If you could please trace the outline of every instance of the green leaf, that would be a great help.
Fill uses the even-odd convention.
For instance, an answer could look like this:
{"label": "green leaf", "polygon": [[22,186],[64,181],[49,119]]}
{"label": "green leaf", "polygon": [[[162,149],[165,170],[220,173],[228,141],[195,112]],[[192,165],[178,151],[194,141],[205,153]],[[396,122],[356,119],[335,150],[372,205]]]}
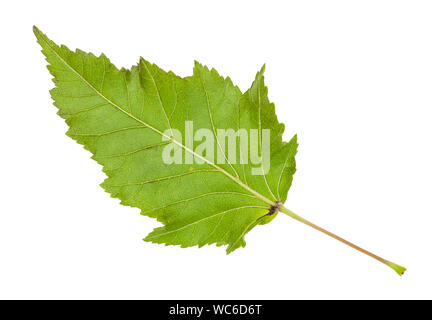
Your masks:
{"label": "green leaf", "polygon": [[[249,90],[243,93],[230,80],[196,62],[191,76],[182,78],[163,70],[141,58],[138,64],[130,69],[117,69],[104,54],[98,57],[80,50],[73,52],[64,46],[57,46],[34,26],[34,32],[48,62],[48,69],[54,77],[55,88],[50,91],[59,115],[70,125],[66,134],[81,144],[93,154],[92,158],[102,165],[107,177],[101,186],[124,205],[140,208],[142,214],[156,219],[164,225],[150,233],[144,240],[156,243],[186,247],[210,244],[227,245],[227,254],[245,245],[244,236],[257,225],[270,222],[281,212],[385,264],[401,275],[406,271],[404,267],[382,258],[328,231],[297,215],[282,204],[286,199],[295,171],[296,135],[287,143],[282,141],[284,125],[278,122],[273,104],[269,102],[263,76],[264,66],[257,74]],[[228,138],[219,135],[219,130],[230,130],[239,134],[233,148]],[[195,147],[192,125],[195,129],[204,130],[199,137],[203,141]],[[241,129],[250,133],[246,145],[237,143],[242,140]],[[256,166],[260,154],[263,165],[268,154],[267,166]],[[252,139],[252,131],[256,139]]]}
{"label": "green leaf", "polygon": [[[181,78],[171,72],[167,72],[141,58],[138,64],[129,70],[116,68],[104,54],[98,57],[80,50],[73,52],[64,46],[57,46],[35,27],[35,35],[49,64],[48,69],[54,77],[55,88],[50,91],[60,116],[64,118],[69,127],[67,135],[82,145],[93,154],[92,158],[102,165],[107,178],[101,185],[113,197],[120,198],[122,205],[140,208],[142,214],[156,219],[164,225],[150,233],[144,240],[185,247],[210,244],[227,245],[227,253],[245,245],[244,235],[257,225],[270,222],[277,214],[278,210],[268,211],[285,201],[295,172],[296,136],[288,143],[282,141],[283,125],[277,121],[273,104],[269,102],[263,76],[264,67],[257,74],[251,88],[244,93],[228,79],[221,76],[215,71],[195,62],[192,76]],[[231,161],[227,154],[228,145],[216,137],[219,129],[239,129],[256,130],[260,142],[265,128],[270,130],[270,170],[265,174],[252,174],[253,165]],[[225,161],[217,161],[209,155],[199,153],[184,140],[187,135],[185,124],[191,120],[195,129],[205,128],[212,132],[215,141],[214,152],[219,150]],[[163,149],[171,146],[173,152],[182,152],[182,164],[167,164],[162,161]],[[237,146],[235,154],[239,159],[244,150]],[[257,150],[262,151],[263,146],[259,145]],[[181,133],[181,137],[176,136],[176,132]],[[187,162],[187,158],[197,160]]]}

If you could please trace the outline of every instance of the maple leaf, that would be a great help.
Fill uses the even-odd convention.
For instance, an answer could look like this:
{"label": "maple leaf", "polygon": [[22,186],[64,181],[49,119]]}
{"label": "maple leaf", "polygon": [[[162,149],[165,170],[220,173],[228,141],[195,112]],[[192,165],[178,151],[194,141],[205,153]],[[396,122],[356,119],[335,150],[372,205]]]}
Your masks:
{"label": "maple leaf", "polygon": [[[120,199],[123,205],[139,208],[142,214],[156,219],[164,225],[156,229],[143,240],[158,243],[186,247],[210,244],[227,245],[227,254],[245,245],[244,236],[257,225],[269,223],[280,211],[333,237],[338,237],[298,216],[283,206],[295,172],[295,155],[297,151],[297,139],[295,135],[288,143],[282,140],[284,125],[278,122],[273,104],[269,102],[264,81],[264,66],[257,74],[251,88],[244,93],[227,78],[220,76],[217,72],[196,62],[191,76],[182,78],[171,72],[167,72],[141,58],[138,64],[130,69],[117,69],[103,53],[98,57],[80,50],[72,51],[66,47],[56,45],[34,26],[34,32],[48,62],[48,69],[54,77],[55,88],[50,91],[59,115],[65,120],[69,127],[67,135],[82,145],[93,154],[92,158],[102,165],[107,178],[101,185],[113,197]],[[223,130],[239,133],[242,128],[257,133],[258,151],[263,158],[265,137],[268,131],[269,153],[269,168],[260,167],[250,161],[239,161],[250,152],[252,157],[252,144],[245,149],[236,145],[233,154],[229,154],[230,143],[218,134]],[[205,129],[207,140],[211,138],[214,144],[204,152],[198,152],[194,145],[192,124],[195,129]],[[387,264],[391,263],[339,238],[343,242]],[[161,161],[164,156],[178,155],[181,161]],[[394,264],[394,269],[401,274],[405,269]],[[217,153],[217,160],[212,154],[211,149]]]}

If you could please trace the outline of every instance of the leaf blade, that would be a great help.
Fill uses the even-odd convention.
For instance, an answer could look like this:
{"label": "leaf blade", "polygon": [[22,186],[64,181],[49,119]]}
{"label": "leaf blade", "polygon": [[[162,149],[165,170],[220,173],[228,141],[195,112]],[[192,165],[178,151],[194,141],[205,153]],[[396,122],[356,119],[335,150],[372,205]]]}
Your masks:
{"label": "leaf blade", "polygon": [[[34,32],[49,63],[48,68],[53,76],[56,87],[50,92],[61,115],[69,126],[68,135],[93,153],[93,159],[100,163],[108,177],[101,185],[112,196],[120,199],[122,204],[140,208],[144,214],[157,219],[166,226],[154,230],[146,239],[155,243],[155,234],[168,233],[157,237],[165,239],[164,243],[186,246],[224,243],[228,245],[227,253],[245,245],[243,236],[257,224],[263,222],[269,208],[276,198],[267,183],[266,187],[273,196],[273,201],[263,195],[259,184],[256,191],[242,180],[238,170],[241,166],[231,164],[219,165],[196,153],[180,142],[172,138],[173,127],[183,133],[181,124],[188,119],[196,121],[204,128],[211,128],[217,141],[216,128],[240,127],[241,117],[235,117],[239,112],[241,101],[245,95],[227,78],[223,78],[215,71],[196,63],[193,75],[183,79],[161,69],[142,59],[138,65],[129,70],[124,69],[118,70],[103,54],[99,57],[79,50],[73,52],[64,46],[59,47],[36,28]],[[170,142],[203,161],[203,164],[194,164],[170,166],[162,163],[160,156],[161,148]],[[207,116],[201,111],[203,96],[207,109]],[[204,193],[215,199],[210,204]],[[184,185],[194,185],[190,190],[185,190]],[[183,229],[195,228],[183,235]],[[247,166],[243,166],[243,178]],[[165,139],[165,143],[161,142],[161,137]],[[239,194],[246,193],[249,197]]]}

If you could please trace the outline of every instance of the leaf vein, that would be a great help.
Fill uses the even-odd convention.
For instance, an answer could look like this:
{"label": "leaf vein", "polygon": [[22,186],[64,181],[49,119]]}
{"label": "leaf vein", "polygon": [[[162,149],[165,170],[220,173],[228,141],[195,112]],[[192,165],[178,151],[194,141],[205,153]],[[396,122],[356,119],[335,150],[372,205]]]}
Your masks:
{"label": "leaf vein", "polygon": [[124,153],[114,154],[110,155],[98,156],[99,159],[108,158],[112,158],[117,157],[126,156],[146,150],[154,148],[159,146],[163,146],[168,144],[171,142],[167,141],[169,142],[165,142],[149,145]]}
{"label": "leaf vein", "polygon": [[[211,111],[209,98],[207,89],[200,73],[199,78],[205,94],[207,107],[208,112],[212,129],[214,135],[219,149],[222,153],[225,159],[229,165],[234,171],[237,177],[239,179],[239,175],[237,171],[228,159],[226,155],[225,150],[222,150],[222,148],[220,144],[220,142],[216,133],[215,127]],[[225,86],[224,90],[224,94],[225,94],[226,86]]]}
{"label": "leaf vein", "polygon": [[222,214],[237,210],[251,208],[269,209],[267,207],[259,206],[242,206],[240,207],[232,208],[227,210],[216,213],[201,219],[199,219],[193,222],[179,228],[155,235],[151,236],[148,236],[146,239],[148,240],[156,238],[175,232],[179,231],[196,224],[209,219],[213,218]]}
{"label": "leaf vein", "polygon": [[157,178],[139,182],[133,182],[122,184],[115,185],[111,185],[111,187],[122,187],[126,186],[139,185],[157,182],[173,179],[192,174],[196,173],[205,172],[218,172],[218,170],[208,169],[204,169],[200,170],[196,170],[179,174],[170,176]]}
{"label": "leaf vein", "polygon": [[233,192],[226,191],[222,192],[212,192],[201,194],[197,196],[172,202],[160,207],[154,208],[150,210],[143,212],[142,213],[142,214],[146,214],[154,211],[163,209],[177,204],[191,201],[202,198],[207,196],[216,195],[220,195],[225,194],[223,195],[228,195],[232,194],[245,196],[255,198],[253,195],[243,193],[239,192]]}
{"label": "leaf vein", "polygon": [[148,129],[148,127],[142,126],[131,126],[133,127],[128,127],[117,129],[114,130],[101,133],[70,133],[71,136],[92,136],[97,137],[106,135],[123,131],[125,131],[133,129]]}

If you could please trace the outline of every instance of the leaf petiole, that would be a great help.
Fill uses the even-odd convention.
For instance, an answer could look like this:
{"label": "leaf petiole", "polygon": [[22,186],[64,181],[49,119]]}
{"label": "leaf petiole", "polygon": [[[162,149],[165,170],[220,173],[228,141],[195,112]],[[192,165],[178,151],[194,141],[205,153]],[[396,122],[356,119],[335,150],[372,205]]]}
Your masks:
{"label": "leaf petiole", "polygon": [[401,276],[406,270],[406,268],[387,260],[380,257],[352,243],[338,236],[333,233],[326,230],[299,216],[290,210],[283,206],[279,206],[279,211],[284,213],[292,218],[305,224],[333,238],[361,252],[371,257],[388,266]]}

